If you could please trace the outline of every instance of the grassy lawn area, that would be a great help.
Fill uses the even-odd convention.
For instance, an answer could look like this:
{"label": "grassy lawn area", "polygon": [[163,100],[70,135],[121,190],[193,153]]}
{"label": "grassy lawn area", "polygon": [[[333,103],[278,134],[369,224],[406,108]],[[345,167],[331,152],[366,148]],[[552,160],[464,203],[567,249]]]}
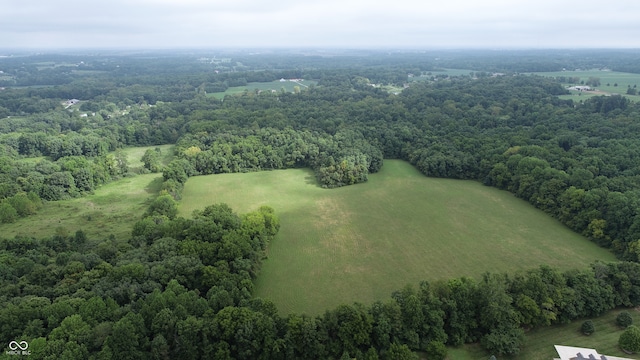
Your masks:
{"label": "grassy lawn area", "polygon": [[544,264],[563,269],[585,266],[595,260],[615,260],[612,255],[511,194],[471,181],[427,178],[406,162],[387,159],[381,172],[371,175],[366,183],[335,189],[323,189],[318,186],[311,170],[297,169],[241,174],[226,174],[195,177],[188,179],[179,208],[181,216],[189,216],[192,211],[213,203],[226,202],[238,213],[251,211],[265,204],[274,207],[281,221],[281,230],[269,249],[269,255],[256,282],[256,296],[273,300],[282,314],[295,313],[319,314],[342,303],[363,302],[389,298],[391,293],[407,284],[466,276],[478,277],[484,272],[509,272],[537,267]]}
{"label": "grassy lawn area", "polygon": [[472,70],[466,69],[450,69],[440,68],[436,70],[426,71],[421,74],[412,74],[415,76],[408,77],[408,82],[412,82],[431,81],[432,76],[437,78],[445,76],[453,77],[460,76],[469,76],[476,71]]}
{"label": "grassy lawn area", "polygon": [[127,154],[127,158],[129,165],[132,169],[143,167],[143,163],[141,159],[147,149],[151,149],[160,148],[161,152],[161,156],[163,164],[168,164],[173,158],[173,152],[174,144],[169,144],[165,145],[161,145],[141,147],[133,147],[122,149]]}
{"label": "grassy lawn area", "polygon": [[[640,312],[635,309],[619,309],[607,313],[597,318],[592,318],[596,331],[591,336],[585,336],[580,332],[580,328],[585,319],[575,321],[569,324],[537,329],[527,332],[525,344],[519,355],[508,359],[539,360],[550,360],[558,356],[553,345],[563,345],[596,349],[599,354],[635,359],[640,359],[640,354],[629,355],[621,351],[617,345],[619,337],[624,330],[616,325],[615,319],[619,312],[626,310],[632,315],[634,324],[640,324]],[[489,358],[491,354],[486,353],[478,344],[471,344],[449,350],[449,359],[454,360],[462,359],[485,360]]]}
{"label": "grassy lawn area", "polygon": [[150,199],[158,192],[162,179],[162,174],[146,174],[122,179],[105,185],[96,190],[95,194],[80,198],[53,202],[46,202],[41,210],[36,214],[19,220],[14,223],[0,225],[0,231],[3,237],[13,237],[19,234],[40,238],[50,236],[60,230],[72,234],[81,228],[89,237],[102,239],[107,238],[112,234],[119,240],[125,240],[129,238],[134,223],[139,220],[148,207]]}
{"label": "grassy lawn area", "polygon": [[284,83],[278,80],[271,82],[253,82],[249,83],[245,86],[231,87],[224,92],[210,93],[206,95],[218,99],[223,99],[227,95],[231,95],[241,93],[245,91],[270,91],[274,90],[279,92],[283,89],[287,92],[294,92],[296,86],[303,90],[307,87],[317,84],[317,81],[309,80],[303,80],[299,82],[284,81]]}

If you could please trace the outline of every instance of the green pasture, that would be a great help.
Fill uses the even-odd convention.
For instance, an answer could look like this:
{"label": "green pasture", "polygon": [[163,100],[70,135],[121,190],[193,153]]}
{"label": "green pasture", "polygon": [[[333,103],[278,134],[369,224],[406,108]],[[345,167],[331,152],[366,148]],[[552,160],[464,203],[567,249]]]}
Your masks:
{"label": "green pasture", "polygon": [[[571,91],[571,95],[564,95],[560,97],[566,99],[571,99],[575,101],[585,100],[590,97],[606,94],[618,94],[623,95],[634,101],[640,100],[640,95],[626,95],[627,87],[637,86],[636,90],[640,91],[640,74],[610,71],[606,71],[594,69],[594,70],[569,71],[549,72],[538,72],[534,74],[542,76],[557,77],[579,77],[581,81],[587,82],[590,77],[595,77],[600,79],[601,86],[596,87],[597,92],[587,92]],[[562,83],[566,86],[581,85],[579,81],[578,83]]]}
{"label": "green pasture", "polygon": [[475,72],[473,70],[465,69],[455,69],[439,68],[439,69],[428,71],[423,72],[422,77],[420,74],[416,74],[412,77],[408,78],[408,81],[413,81],[417,82],[424,81],[430,81],[432,77],[436,77],[446,75],[451,77],[460,76],[470,76],[470,74]]}
{"label": "green pasture", "polygon": [[283,81],[285,82],[278,81],[266,82],[252,82],[247,84],[246,86],[230,87],[224,92],[210,93],[206,95],[218,99],[223,99],[227,95],[232,95],[242,93],[245,91],[271,91],[273,90],[279,92],[283,89],[287,92],[294,92],[296,86],[303,90],[307,87],[317,84],[317,81],[307,80],[303,80],[299,82]]}
{"label": "green pasture", "polygon": [[614,260],[613,255],[571,231],[545,214],[507,192],[484,186],[478,182],[427,178],[406,162],[386,159],[381,172],[370,175],[368,183],[333,189],[322,189],[317,185],[313,172],[307,169],[293,169],[240,174],[227,174],[193,177],[187,181],[179,208],[181,216],[189,216],[193,211],[214,203],[227,202],[237,213],[245,213],[266,204],[274,208],[281,221],[280,232],[269,248],[268,257],[256,282],[255,295],[272,300],[282,314],[295,313],[319,314],[342,303],[365,302],[389,298],[391,293],[408,284],[467,276],[477,277],[486,272],[509,272],[537,267],[543,263],[561,269],[584,267],[595,260]]}
{"label": "green pasture", "polygon": [[[596,349],[599,354],[623,357],[633,359],[640,359],[640,354],[629,355],[621,351],[617,345],[619,337],[624,330],[616,325],[615,318],[621,311],[626,310],[631,314],[635,325],[640,324],[640,312],[636,309],[619,309],[607,313],[597,318],[577,320],[569,324],[540,328],[526,332],[526,340],[518,356],[508,357],[508,359],[539,360],[548,360],[559,357],[553,345],[561,345]],[[450,348],[448,359],[455,360],[486,360],[491,356],[477,344],[469,344],[456,348]],[[583,335],[580,331],[581,324],[587,320],[592,320],[596,331],[590,336]]]}
{"label": "green pasture", "polygon": [[173,152],[174,144],[168,144],[166,145],[161,145],[141,147],[136,147],[124,148],[123,150],[127,156],[127,160],[130,168],[134,169],[143,167],[145,165],[141,160],[146,150],[151,149],[160,148],[161,154],[162,163],[166,165],[173,159]]}
{"label": "green pasture", "polygon": [[42,62],[38,62],[32,64],[37,67],[38,70],[51,69],[64,66],[69,67],[77,66],[77,64],[75,63],[62,62],[60,63],[52,61],[46,61]]}
{"label": "green pasture", "polygon": [[112,235],[121,240],[129,239],[134,223],[139,220],[149,205],[151,199],[156,195],[160,188],[162,180],[162,174],[146,174],[121,179],[105,185],[96,190],[94,194],[75,199],[51,202],[45,202],[43,207],[37,214],[21,219],[11,224],[0,224],[0,230],[1,236],[10,238],[19,235],[32,236],[38,238],[51,236],[57,232],[73,234],[80,229],[84,231],[90,239],[105,239]]}
{"label": "green pasture", "polygon": [[441,70],[431,71],[432,76],[442,75],[457,76],[469,76],[476,71],[468,69],[451,69],[447,68]]}

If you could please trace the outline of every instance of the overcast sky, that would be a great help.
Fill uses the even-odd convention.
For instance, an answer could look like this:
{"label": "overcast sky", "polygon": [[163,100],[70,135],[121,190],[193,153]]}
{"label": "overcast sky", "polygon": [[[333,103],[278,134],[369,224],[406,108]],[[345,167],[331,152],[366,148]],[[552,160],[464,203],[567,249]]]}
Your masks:
{"label": "overcast sky", "polygon": [[616,0],[609,2],[590,0],[440,0],[436,1],[392,0],[155,0],[1,0],[0,5],[0,48],[177,48],[266,47],[413,48],[427,49],[432,48],[640,48],[640,0]]}

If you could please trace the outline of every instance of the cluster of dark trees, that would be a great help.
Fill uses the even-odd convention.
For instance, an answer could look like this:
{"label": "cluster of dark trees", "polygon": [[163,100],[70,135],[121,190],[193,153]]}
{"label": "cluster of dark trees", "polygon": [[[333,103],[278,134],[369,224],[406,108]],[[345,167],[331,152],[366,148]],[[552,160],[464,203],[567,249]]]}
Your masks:
{"label": "cluster of dark trees", "polygon": [[367,175],[378,171],[382,165],[383,157],[381,150],[373,146],[358,131],[342,130],[333,135],[307,131],[296,131],[290,128],[281,129],[271,128],[265,128],[231,133],[215,134],[204,132],[184,135],[177,143],[175,152],[178,158],[171,163],[163,172],[165,181],[172,180],[183,184],[189,176],[198,175],[280,169],[299,167],[309,167],[315,170],[320,184],[324,187],[330,188],[354,184],[367,181]]}
{"label": "cluster of dark trees", "polygon": [[35,214],[42,206],[42,201],[38,194],[34,192],[24,193],[26,192],[19,192],[13,195],[5,197],[0,203],[0,223],[11,223],[16,221],[20,217],[24,217]]}

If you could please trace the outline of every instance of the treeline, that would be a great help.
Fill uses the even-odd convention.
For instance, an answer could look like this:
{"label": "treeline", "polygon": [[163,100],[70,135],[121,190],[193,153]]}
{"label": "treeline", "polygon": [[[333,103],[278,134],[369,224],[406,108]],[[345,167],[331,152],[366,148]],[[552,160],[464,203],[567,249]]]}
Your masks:
{"label": "treeline", "polygon": [[19,154],[28,157],[33,157],[46,156],[55,161],[63,157],[72,156],[82,156],[91,158],[99,156],[105,155],[110,151],[114,151],[118,144],[110,143],[94,134],[88,135],[81,135],[74,132],[70,132],[64,136],[48,135],[41,132],[35,133],[26,133],[22,134],[18,137],[16,146]]}
{"label": "treeline", "polygon": [[183,184],[189,176],[224,173],[282,169],[298,167],[309,167],[315,170],[319,182],[323,187],[330,188],[354,184],[367,181],[367,175],[378,171],[382,165],[383,154],[380,150],[367,142],[363,135],[355,131],[344,130],[332,135],[295,130],[288,128],[281,130],[270,128],[251,130],[232,134],[228,133],[218,134],[201,133],[184,135],[176,145],[175,151],[177,159],[168,165],[163,172],[164,180]]}
{"label": "treeline", "polygon": [[486,274],[479,280],[460,278],[406,287],[393,293],[390,299],[369,304],[342,305],[317,316],[299,314],[279,315],[273,303],[252,297],[253,283],[268,245],[278,231],[279,223],[273,209],[264,206],[253,212],[238,216],[225,204],[212,205],[194,213],[191,219],[177,217],[176,202],[167,194],[155,198],[143,220],[135,225],[130,239],[88,239],[81,230],[72,235],[58,234],[46,239],[18,238],[0,240],[0,248],[5,256],[0,257],[0,337],[28,342],[31,355],[44,359],[327,359],[359,358],[368,359],[416,359],[415,351],[425,352],[431,359],[445,359],[447,347],[478,341],[491,354],[517,354],[524,342],[524,330],[599,315],[615,307],[640,305],[640,264],[625,262],[607,264],[595,263],[588,269],[563,272],[547,267],[512,274]]}

